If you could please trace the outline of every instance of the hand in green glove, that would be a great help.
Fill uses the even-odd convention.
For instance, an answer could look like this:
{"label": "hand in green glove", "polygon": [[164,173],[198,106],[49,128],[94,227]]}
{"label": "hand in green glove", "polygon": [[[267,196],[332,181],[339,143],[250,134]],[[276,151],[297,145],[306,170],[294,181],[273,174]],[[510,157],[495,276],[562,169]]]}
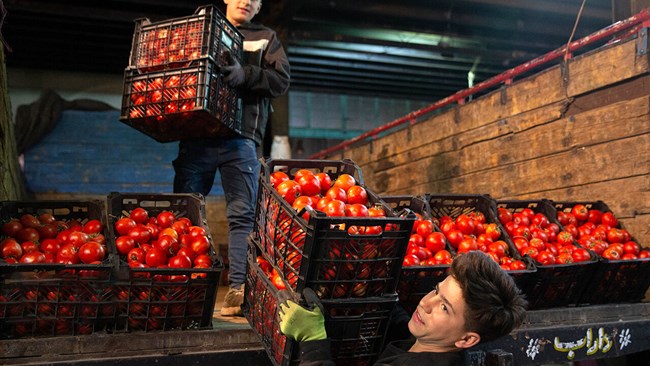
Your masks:
{"label": "hand in green glove", "polygon": [[324,324],[324,317],[320,302],[314,292],[310,288],[306,288],[303,292],[303,296],[308,304],[315,305],[311,311],[290,300],[280,303],[280,329],[282,333],[300,342],[326,339],[327,336]]}

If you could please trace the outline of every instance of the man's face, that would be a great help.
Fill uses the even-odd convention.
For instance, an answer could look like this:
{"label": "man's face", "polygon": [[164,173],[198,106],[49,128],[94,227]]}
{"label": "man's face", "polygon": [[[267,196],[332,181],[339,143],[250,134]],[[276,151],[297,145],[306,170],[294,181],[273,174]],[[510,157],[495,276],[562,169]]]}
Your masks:
{"label": "man's face", "polygon": [[248,22],[260,11],[261,7],[261,0],[224,0],[224,2],[227,6],[226,11],[226,17],[234,26],[238,26],[244,23]]}
{"label": "man's face", "polygon": [[439,352],[455,350],[460,347],[456,342],[465,338],[468,333],[465,329],[465,323],[464,314],[466,305],[458,282],[451,276],[447,276],[437,287],[423,298],[414,312],[408,326],[411,334],[417,338],[417,343],[433,352]]}

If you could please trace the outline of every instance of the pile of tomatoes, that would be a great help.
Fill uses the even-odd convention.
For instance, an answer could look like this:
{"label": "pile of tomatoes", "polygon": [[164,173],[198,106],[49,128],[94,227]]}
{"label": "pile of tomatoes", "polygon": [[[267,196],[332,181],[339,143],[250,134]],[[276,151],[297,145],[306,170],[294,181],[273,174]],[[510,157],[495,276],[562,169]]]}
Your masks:
{"label": "pile of tomatoes", "polygon": [[[144,208],[138,207],[130,211],[129,216],[123,216],[116,220],[114,224],[116,249],[122,260],[126,261],[131,268],[179,268],[183,269],[194,268],[211,268],[213,264],[212,258],[210,256],[211,243],[204,228],[193,224],[188,217],[177,217],[172,211],[163,211],[153,216]],[[169,280],[186,280],[186,276],[170,276]],[[204,275],[194,273],[193,277]]]}
{"label": "pile of tomatoes", "polygon": [[508,234],[512,239],[514,245],[521,255],[528,255],[542,265],[550,265],[586,262],[591,260],[591,255],[588,250],[576,245],[572,236],[558,224],[551,221],[543,212],[536,212],[528,207],[518,211],[508,209],[500,206],[497,210],[499,219]]}
{"label": "pile of tomatoes", "polygon": [[2,234],[4,238],[0,243],[0,256],[5,262],[25,264],[36,263],[87,264],[100,264],[106,257],[107,252],[105,236],[103,234],[103,225],[101,221],[96,219],[90,219],[84,223],[75,219],[66,221],[57,219],[53,214],[44,213],[38,215],[24,214],[17,218],[12,218],[2,225]]}
{"label": "pile of tomatoes", "polygon": [[592,250],[597,254],[608,260],[631,260],[650,257],[650,252],[641,248],[639,244],[632,240],[630,233],[627,230],[620,227],[618,220],[612,212],[595,209],[589,209],[583,204],[578,203],[573,205],[565,210],[558,210],[557,215],[557,220],[563,227],[565,232],[582,247]]}
{"label": "pile of tomatoes", "polygon": [[[297,212],[307,207],[321,211],[330,217],[385,217],[385,211],[379,206],[370,206],[368,192],[362,185],[358,185],[356,179],[351,175],[346,173],[340,174],[333,182],[328,174],[323,172],[315,173],[307,169],[299,169],[292,178],[286,173],[279,170],[270,174],[270,182],[284,200],[288,202]],[[304,217],[308,220],[308,212]]]}
{"label": "pile of tomatoes", "polygon": [[156,66],[190,61],[200,58],[203,41],[205,19],[198,18],[194,21],[186,21],[178,23],[173,27],[158,26],[150,30],[143,30],[139,40],[138,49],[144,52],[139,52],[136,61],[136,65],[144,70],[148,70]]}
{"label": "pile of tomatoes", "polygon": [[[410,237],[408,250],[404,260],[404,266],[450,264],[453,259],[452,253],[445,248],[447,242],[459,256],[469,251],[480,250],[488,255],[505,270],[523,270],[527,268],[526,263],[519,259],[514,258],[510,252],[508,244],[503,240],[500,225],[488,222],[484,213],[475,209],[468,212],[460,214],[454,218],[448,215],[443,216],[429,220],[425,219],[418,219],[414,226],[414,231]],[[435,226],[439,227],[440,231],[434,230]]]}

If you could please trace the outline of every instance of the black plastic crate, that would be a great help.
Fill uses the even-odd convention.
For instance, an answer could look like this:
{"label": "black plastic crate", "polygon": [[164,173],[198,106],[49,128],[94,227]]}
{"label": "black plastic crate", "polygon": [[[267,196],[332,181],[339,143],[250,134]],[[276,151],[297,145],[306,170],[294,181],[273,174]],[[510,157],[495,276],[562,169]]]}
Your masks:
{"label": "black plastic crate", "polygon": [[[520,287],[528,299],[528,308],[532,310],[546,308],[577,305],[581,296],[589,283],[593,281],[593,276],[599,262],[594,253],[590,253],[592,258],[587,262],[549,265],[543,265],[534,259],[530,258],[537,269],[534,275],[527,284]],[[544,200],[527,201],[523,200],[496,200],[496,208],[504,208],[514,213],[519,212],[526,208],[530,208],[536,213],[542,213],[548,218],[549,222],[558,224],[556,210],[548,201]]]}
{"label": "black plastic crate", "polygon": [[[650,286],[650,259],[644,258],[629,260],[609,260],[598,255],[598,263],[578,301],[582,305],[641,301]],[[584,202],[570,201],[549,201],[557,211],[570,212],[572,207],[578,204],[583,204],[589,209],[595,209],[604,212],[613,212],[603,201]],[[619,222],[618,228],[624,228],[623,224]],[[632,236],[632,241],[638,242]]]}
{"label": "black plastic crate", "polygon": [[[312,287],[322,299],[360,298],[395,294],[401,265],[415,217],[414,213],[406,212],[400,216],[396,215],[371,191],[367,189],[370,203],[384,206],[386,217],[369,218],[365,217],[328,217],[321,211],[312,211],[308,222],[286,202],[270,184],[269,175],[277,167],[289,170],[305,168],[327,172],[334,178],[345,172],[360,174],[354,163],[347,161],[290,161],[263,161],[254,232],[255,238],[268,260],[279,269],[290,288],[298,292],[307,287]],[[356,234],[351,228],[367,228],[373,230],[363,234]]]}
{"label": "black plastic crate", "polygon": [[22,279],[15,278],[11,280],[5,279],[3,285],[0,289],[0,338],[9,339],[25,337],[46,337],[90,334],[101,331],[111,331],[115,323],[116,309],[113,297],[111,283],[108,279],[90,278],[84,276],[83,272],[78,272],[63,278],[49,278],[43,274],[34,280],[34,275],[24,275]]}
{"label": "black plastic crate", "polygon": [[167,142],[193,138],[222,136],[241,131],[241,110],[237,92],[225,82],[218,66],[208,59],[199,61],[187,67],[146,73],[142,73],[132,69],[125,70],[123,95],[120,121],[160,142]]}
{"label": "black plastic crate", "polygon": [[[393,309],[397,302],[397,297],[387,297],[385,298],[367,298],[362,301],[340,300],[322,301],[325,312],[325,327],[330,340],[333,360],[337,365],[371,365],[381,352]],[[270,359],[274,365],[292,365],[299,364],[298,343],[279,332],[279,290],[273,286],[268,278],[250,255],[249,257],[243,311],[250,325],[261,339]],[[293,301],[300,301],[295,297]]]}
{"label": "black plastic crate", "polygon": [[201,59],[209,59],[221,66],[228,63],[224,58],[225,50],[240,60],[243,48],[243,36],[214,5],[205,5],[197,8],[193,15],[156,22],[152,22],[147,18],[136,19],[129,66],[144,72],[149,72],[169,68],[189,67],[192,62]]}
{"label": "black plastic crate", "polygon": [[199,194],[166,194],[112,193],[108,198],[110,243],[114,246],[117,233],[113,230],[115,222],[121,217],[128,216],[133,209],[140,207],[146,209],[152,217],[166,210],[172,212],[177,218],[186,217],[195,225],[204,228],[210,244],[209,254],[212,261],[212,268],[131,268],[123,257],[118,257],[116,280],[114,284],[114,294],[117,307],[117,319],[116,330],[141,331],[152,331],[182,329],[205,329],[211,327],[219,280],[223,267],[222,260],[216,252],[207,223],[204,198]]}

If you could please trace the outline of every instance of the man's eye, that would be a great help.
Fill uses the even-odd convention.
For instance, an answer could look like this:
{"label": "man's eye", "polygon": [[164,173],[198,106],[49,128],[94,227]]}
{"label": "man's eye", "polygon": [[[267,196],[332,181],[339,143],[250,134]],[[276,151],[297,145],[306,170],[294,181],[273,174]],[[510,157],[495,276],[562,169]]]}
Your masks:
{"label": "man's eye", "polygon": [[442,304],[442,310],[445,312],[449,311],[448,310],[446,305],[444,304]]}

